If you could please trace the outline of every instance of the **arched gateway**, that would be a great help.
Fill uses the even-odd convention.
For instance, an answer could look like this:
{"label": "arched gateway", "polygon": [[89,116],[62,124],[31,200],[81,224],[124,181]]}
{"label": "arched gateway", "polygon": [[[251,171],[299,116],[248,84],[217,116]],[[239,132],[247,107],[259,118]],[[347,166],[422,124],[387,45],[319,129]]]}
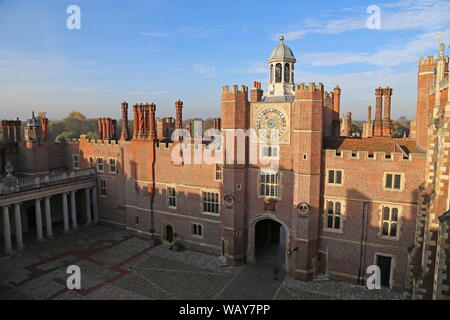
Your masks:
{"label": "arched gateway", "polygon": [[259,262],[277,265],[287,270],[289,269],[287,250],[289,246],[290,231],[286,224],[274,215],[259,215],[249,220],[249,233],[247,251],[247,262]]}

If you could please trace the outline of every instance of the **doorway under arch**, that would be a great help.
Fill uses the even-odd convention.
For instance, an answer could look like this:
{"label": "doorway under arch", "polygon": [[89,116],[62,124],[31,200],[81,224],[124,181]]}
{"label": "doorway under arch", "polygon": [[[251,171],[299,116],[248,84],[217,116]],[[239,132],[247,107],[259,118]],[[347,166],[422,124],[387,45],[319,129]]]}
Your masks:
{"label": "doorway under arch", "polygon": [[288,247],[289,237],[289,231],[283,222],[276,218],[265,216],[260,216],[253,221],[250,225],[249,234],[249,240],[247,254],[247,261],[276,265],[281,269],[288,269],[286,249]]}

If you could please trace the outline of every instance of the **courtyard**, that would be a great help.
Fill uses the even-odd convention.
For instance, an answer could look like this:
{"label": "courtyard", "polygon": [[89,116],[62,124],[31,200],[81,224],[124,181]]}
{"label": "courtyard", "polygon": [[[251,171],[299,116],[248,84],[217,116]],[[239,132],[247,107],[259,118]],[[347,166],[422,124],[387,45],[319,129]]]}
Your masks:
{"label": "courtyard", "polygon": [[[273,264],[262,262],[254,263],[239,267],[221,266],[218,257],[187,250],[175,252],[163,245],[154,246],[147,240],[132,236],[124,230],[102,225],[95,225],[67,234],[59,234],[53,239],[38,243],[28,243],[26,248],[11,255],[0,257],[0,299],[76,300],[117,299],[124,300],[167,299],[230,300],[234,299],[277,300],[326,300],[335,299],[394,300],[403,299],[403,296],[386,289],[376,290],[368,290],[356,285],[329,280],[307,282],[297,281],[280,271],[275,277]],[[70,276],[66,271],[69,265],[78,265],[81,271],[81,289],[69,290],[66,285],[66,280]]]}

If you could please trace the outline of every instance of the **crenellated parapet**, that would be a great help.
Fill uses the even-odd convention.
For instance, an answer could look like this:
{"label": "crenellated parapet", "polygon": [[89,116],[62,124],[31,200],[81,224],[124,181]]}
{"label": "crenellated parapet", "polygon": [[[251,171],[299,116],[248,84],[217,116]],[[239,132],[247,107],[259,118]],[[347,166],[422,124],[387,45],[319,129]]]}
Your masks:
{"label": "crenellated parapet", "polygon": [[232,85],[231,88],[227,85],[222,87],[222,101],[228,100],[247,101],[248,101],[248,87],[243,85],[240,86],[236,85]]}
{"label": "crenellated parapet", "polygon": [[307,99],[322,100],[323,102],[324,96],[324,85],[321,83],[315,84],[317,83],[312,82],[308,84],[310,85],[303,83],[301,83],[295,87],[295,98],[296,100],[301,99]]}
{"label": "crenellated parapet", "polygon": [[[422,165],[426,159],[426,153],[409,153],[401,151],[395,152],[374,151],[372,152],[361,150],[362,151],[348,150],[342,150],[328,149],[324,151],[326,160],[332,160],[339,159],[345,161],[355,161],[362,162],[360,161],[378,162],[401,163],[407,162],[411,163],[420,162]],[[355,163],[356,166],[365,166],[368,164]]]}

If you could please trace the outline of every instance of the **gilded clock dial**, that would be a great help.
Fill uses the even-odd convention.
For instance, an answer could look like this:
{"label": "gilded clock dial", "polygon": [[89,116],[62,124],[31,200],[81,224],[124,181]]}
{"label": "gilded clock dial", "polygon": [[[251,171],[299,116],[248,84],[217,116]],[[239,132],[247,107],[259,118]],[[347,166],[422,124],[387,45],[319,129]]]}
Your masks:
{"label": "gilded clock dial", "polygon": [[286,118],[283,112],[277,109],[271,108],[267,108],[260,113],[257,119],[256,125],[259,132],[263,133],[263,130],[265,130],[265,134],[268,138],[273,137],[278,137],[284,134],[286,127]]}

